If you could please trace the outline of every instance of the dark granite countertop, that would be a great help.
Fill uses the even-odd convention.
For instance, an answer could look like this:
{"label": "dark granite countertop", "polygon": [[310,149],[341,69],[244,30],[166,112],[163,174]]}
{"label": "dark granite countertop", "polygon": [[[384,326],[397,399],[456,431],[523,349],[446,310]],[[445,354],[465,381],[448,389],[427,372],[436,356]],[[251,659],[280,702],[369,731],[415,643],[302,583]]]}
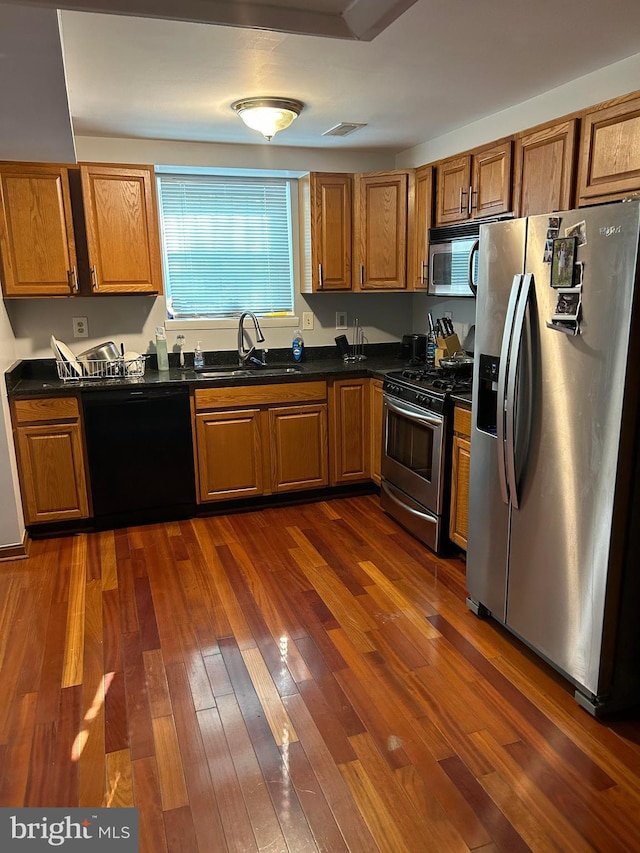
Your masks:
{"label": "dark granite countertop", "polygon": [[[62,380],[58,376],[54,359],[39,359],[18,361],[4,374],[9,398],[22,398],[53,394],[57,395],[104,389],[122,389],[128,387],[155,387],[180,383],[196,387],[223,387],[265,383],[287,383],[334,377],[370,377],[383,378],[387,371],[401,369],[406,363],[399,358],[399,344],[371,345],[371,353],[364,362],[343,362],[335,353],[335,347],[320,347],[305,353],[305,360],[298,365],[292,358],[290,350],[270,351],[268,366],[264,369],[256,368],[253,376],[232,376],[216,379],[202,377],[188,365],[185,369],[179,369],[176,354],[170,354],[170,370],[158,371],[155,356],[149,356],[143,377],[93,378]],[[217,367],[234,364],[234,352],[206,353],[205,366],[212,371]],[[300,372],[272,375],[270,369],[276,367],[300,367]]]}

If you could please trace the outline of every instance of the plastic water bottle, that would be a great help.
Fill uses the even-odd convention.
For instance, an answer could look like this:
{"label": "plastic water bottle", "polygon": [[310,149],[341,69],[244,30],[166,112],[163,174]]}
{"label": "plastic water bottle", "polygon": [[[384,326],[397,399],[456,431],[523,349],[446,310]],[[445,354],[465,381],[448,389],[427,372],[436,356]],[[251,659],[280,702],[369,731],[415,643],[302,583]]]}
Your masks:
{"label": "plastic water bottle", "polygon": [[427,369],[434,369],[436,365],[436,352],[437,346],[436,337],[433,332],[429,332],[427,336],[426,357],[426,365]]}
{"label": "plastic water bottle", "polygon": [[293,357],[296,362],[300,362],[302,360],[304,353],[304,343],[302,333],[299,329],[295,329],[293,336],[292,345],[292,349]]}
{"label": "plastic water bottle", "polygon": [[201,341],[197,341],[196,347],[194,349],[194,368],[200,368],[204,367],[204,357],[201,345]]}

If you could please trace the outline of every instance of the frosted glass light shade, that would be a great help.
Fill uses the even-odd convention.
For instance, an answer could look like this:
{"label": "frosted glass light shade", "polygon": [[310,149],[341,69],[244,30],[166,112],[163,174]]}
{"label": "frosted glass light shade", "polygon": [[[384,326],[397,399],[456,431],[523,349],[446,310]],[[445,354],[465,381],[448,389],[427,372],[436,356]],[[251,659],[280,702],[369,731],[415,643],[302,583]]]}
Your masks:
{"label": "frosted glass light shade", "polygon": [[231,106],[247,126],[260,132],[268,141],[279,131],[287,128],[300,113],[304,105],[298,100],[278,98],[250,98],[235,102]]}

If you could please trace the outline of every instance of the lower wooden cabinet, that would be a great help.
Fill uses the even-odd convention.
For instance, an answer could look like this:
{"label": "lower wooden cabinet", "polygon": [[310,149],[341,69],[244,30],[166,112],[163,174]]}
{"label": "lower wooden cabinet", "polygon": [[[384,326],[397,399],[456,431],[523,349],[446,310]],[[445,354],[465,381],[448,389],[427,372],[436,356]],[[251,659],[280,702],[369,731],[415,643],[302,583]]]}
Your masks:
{"label": "lower wooden cabinet", "polygon": [[328,485],[327,390],[325,381],[312,381],[304,383],[279,384],[221,388],[196,389],[194,396],[198,501],[204,502],[323,487]]}
{"label": "lower wooden cabinet", "polygon": [[79,404],[76,397],[20,399],[11,404],[20,483],[26,524],[79,519],[89,517],[89,505]]}
{"label": "lower wooden cabinet", "polygon": [[313,405],[309,404],[292,407],[270,408],[268,412],[271,443],[271,464],[272,468],[271,487],[274,492],[278,492],[327,486],[328,482],[327,423],[327,404],[323,403]]}
{"label": "lower wooden cabinet", "polygon": [[201,501],[221,499],[244,496],[248,497],[260,495],[264,493],[263,460],[263,443],[260,425],[260,408],[233,411],[208,412],[196,415],[197,473]]}
{"label": "lower wooden cabinet", "polygon": [[370,446],[369,378],[341,379],[332,381],[330,389],[331,429],[331,485],[336,485],[362,481],[370,479]]}
{"label": "lower wooden cabinet", "polygon": [[381,467],[383,432],[383,381],[376,379],[370,379],[370,413],[371,435],[370,462],[370,471],[371,479],[378,485],[380,485],[381,479]]}
{"label": "lower wooden cabinet", "polygon": [[452,541],[466,551],[467,543],[470,455],[471,425],[471,410],[456,405],[454,412],[454,430],[452,456],[451,508],[450,515],[449,534]]}

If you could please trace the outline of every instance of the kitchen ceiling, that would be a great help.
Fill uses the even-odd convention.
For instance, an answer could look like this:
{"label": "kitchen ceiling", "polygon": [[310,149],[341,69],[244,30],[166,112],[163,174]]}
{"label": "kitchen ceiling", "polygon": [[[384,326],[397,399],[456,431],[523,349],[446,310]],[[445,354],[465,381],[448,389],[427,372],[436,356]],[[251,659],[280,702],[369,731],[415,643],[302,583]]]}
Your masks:
{"label": "kitchen ceiling", "polygon": [[[621,0],[612,7],[595,0],[537,0],[418,0],[414,2],[322,0],[275,0],[270,4],[191,1],[179,9],[235,10],[234,26],[67,10],[60,13],[70,111],[75,135],[310,147],[404,150],[528,99],[640,51],[640,2]],[[301,117],[269,143],[243,125],[229,106],[233,101],[262,94],[300,99],[306,105]],[[398,15],[370,41],[277,31],[286,12],[308,23],[302,12],[341,20],[358,7],[377,11],[359,24],[361,38]],[[345,137],[327,137],[322,134],[341,122],[366,123],[365,127]],[[240,25],[257,8],[263,26],[267,12],[276,13],[271,29],[253,29]],[[147,10],[161,4],[159,0],[137,0],[126,7]],[[76,6],[108,8],[115,0],[86,0]],[[628,90],[639,88],[639,81],[629,80]]]}

